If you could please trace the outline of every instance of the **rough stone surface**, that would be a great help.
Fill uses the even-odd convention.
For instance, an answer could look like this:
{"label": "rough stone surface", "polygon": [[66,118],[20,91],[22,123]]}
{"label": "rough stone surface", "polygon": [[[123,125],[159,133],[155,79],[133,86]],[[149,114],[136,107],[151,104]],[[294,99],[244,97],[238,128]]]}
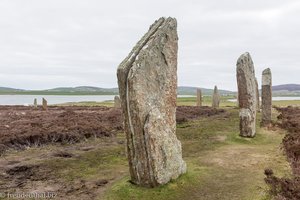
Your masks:
{"label": "rough stone surface", "polygon": [[218,108],[220,103],[220,97],[217,86],[216,87],[215,85],[213,94],[212,99],[212,107],[214,108]]}
{"label": "rough stone surface", "polygon": [[37,107],[37,99],[35,97],[34,102],[34,104],[33,104],[36,109]]}
{"label": "rough stone surface", "polygon": [[256,90],[256,96],[257,94],[256,99],[256,104],[257,112],[260,112],[260,100],[258,83],[257,78],[255,78]]}
{"label": "rough stone surface", "polygon": [[202,93],[201,89],[198,88],[197,91],[197,106],[202,106]]}
{"label": "rough stone surface", "polygon": [[114,99],[114,107],[116,108],[120,108],[121,106],[121,104],[119,96],[115,96]]}
{"label": "rough stone surface", "polygon": [[176,106],[177,74],[177,55],[178,47],[177,24],[176,19],[172,18],[160,18],[151,26],[149,30],[136,45],[128,56],[119,66],[117,71],[119,90],[124,118],[124,122],[127,141],[127,153],[131,178],[132,182],[139,185],[149,187],[154,187],[168,182],[172,179],[176,178],[181,174],[186,172],[186,164],[182,158],[182,154],[181,143],[177,138],[175,133],[176,129]]}
{"label": "rough stone surface", "polygon": [[262,74],[262,119],[261,123],[263,126],[267,125],[271,123],[272,113],[272,77],[271,70],[268,68],[264,70]]}
{"label": "rough stone surface", "polygon": [[48,110],[47,104],[47,100],[43,98],[42,101],[42,106],[43,110]]}
{"label": "rough stone surface", "polygon": [[240,135],[244,137],[254,137],[256,133],[256,113],[257,109],[256,104],[257,99],[256,90],[255,75],[253,62],[249,53],[243,53],[239,58],[237,62],[237,77],[238,93],[240,112],[239,117],[240,115]]}

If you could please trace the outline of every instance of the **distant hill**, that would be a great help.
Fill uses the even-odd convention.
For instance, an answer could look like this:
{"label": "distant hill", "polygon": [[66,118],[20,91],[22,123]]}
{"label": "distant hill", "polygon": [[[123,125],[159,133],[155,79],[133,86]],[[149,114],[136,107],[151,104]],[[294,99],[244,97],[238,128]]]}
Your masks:
{"label": "distant hill", "polygon": [[[16,89],[10,88],[0,87],[0,94],[26,94],[31,95],[29,94],[35,95],[33,94],[52,95],[117,95],[119,91],[118,92],[118,88],[103,88],[88,86],[79,86],[77,87],[60,87],[51,89],[41,90],[26,90]],[[196,95],[196,91],[197,87],[196,87],[180,86],[182,87],[178,87],[178,94],[181,95]],[[213,93],[213,89],[211,89],[201,88],[203,96],[204,95],[210,95]],[[225,90],[219,90],[220,94],[223,95],[227,95],[234,94],[234,92]]]}
{"label": "distant hill", "polygon": [[[196,95],[196,93],[197,87],[181,86],[179,86],[178,89],[178,94],[181,95]],[[213,93],[213,89],[201,88],[200,88],[202,92],[203,95],[212,95]],[[222,95],[235,95],[236,92],[225,90],[220,90],[219,88],[219,93]]]}
{"label": "distant hill", "polygon": [[[88,86],[79,86],[77,87],[60,87],[51,89],[41,90],[28,90],[18,89],[6,87],[0,87],[0,94],[13,94],[36,95],[118,95],[118,88],[104,88]],[[300,96],[300,84],[287,84],[281,85],[273,86],[273,96]],[[196,95],[196,91],[197,87],[183,86],[178,86],[178,95]],[[219,90],[220,95],[236,95],[236,92],[227,90]],[[203,95],[212,95],[214,89],[201,88]]]}
{"label": "distant hill", "polygon": [[103,88],[88,86],[81,86],[77,87],[62,87],[56,88],[45,90],[43,91],[62,92],[92,92],[90,93],[97,92],[105,92],[118,93],[118,88]]}
{"label": "distant hill", "polygon": [[26,90],[3,87],[0,87],[0,94],[11,94],[30,95],[117,95],[118,93],[118,88],[102,88],[86,86],[81,86],[77,87],[62,87],[50,89],[42,90]]}
{"label": "distant hill", "polygon": [[300,84],[283,84],[285,85],[280,85],[274,86],[272,87],[273,91],[300,91]]}
{"label": "distant hill", "polygon": [[281,85],[273,86],[272,88],[273,96],[300,96],[300,84],[283,84],[285,85]]}
{"label": "distant hill", "polygon": [[23,91],[25,90],[12,88],[6,87],[0,87],[0,91],[14,92],[17,91]]}

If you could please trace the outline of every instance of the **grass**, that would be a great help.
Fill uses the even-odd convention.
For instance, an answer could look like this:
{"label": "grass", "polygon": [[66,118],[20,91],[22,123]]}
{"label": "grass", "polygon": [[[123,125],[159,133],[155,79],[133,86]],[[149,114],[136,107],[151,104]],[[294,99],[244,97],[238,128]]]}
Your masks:
{"label": "grass", "polygon": [[122,165],[126,164],[125,154],[124,153],[124,149],[119,145],[117,146],[100,148],[95,150],[83,153],[78,156],[74,158],[66,159],[57,158],[49,160],[43,163],[48,168],[56,172],[55,177],[62,178],[66,180],[71,182],[77,179],[84,180],[88,180],[94,177],[101,177],[104,179],[110,179],[115,175],[111,172],[118,170]]}
{"label": "grass", "polygon": [[[129,182],[130,178],[128,172],[127,162],[124,153],[124,148],[120,146],[116,147],[112,146],[106,148],[83,154],[79,157],[65,160],[59,159],[49,161],[49,166],[57,171],[57,175],[67,181],[71,182],[77,179],[83,179],[88,180],[94,177],[98,177],[111,179],[115,178],[113,184],[106,190],[104,195],[99,196],[98,199],[113,200],[132,200],[136,199],[151,200],[156,199],[161,200],[182,199],[180,200],[197,199],[206,199],[213,200],[218,199],[227,200],[270,199],[267,186],[264,182],[264,169],[270,167],[274,169],[278,175],[289,175],[289,168],[284,156],[280,149],[280,145],[284,130],[272,131],[265,129],[259,127],[260,114],[258,114],[257,127],[257,134],[255,138],[243,138],[239,136],[239,128],[238,109],[235,108],[236,103],[226,101],[232,97],[222,97],[221,102],[221,106],[227,110],[226,114],[218,116],[213,116],[181,124],[177,126],[177,134],[178,138],[182,143],[184,160],[187,162],[188,169],[187,173],[165,185],[155,188],[150,189],[133,185]],[[195,97],[188,97],[186,98],[178,98],[178,105],[195,105]],[[209,106],[211,99],[208,97],[204,97],[204,105]],[[121,179],[116,179],[115,175],[122,171]],[[291,102],[282,102],[281,105],[285,105]],[[120,133],[119,137],[123,138],[125,136]],[[88,105],[96,105],[92,103]]]}
{"label": "grass", "polygon": [[112,101],[94,102],[96,101],[85,101],[81,102],[72,102],[60,104],[57,105],[60,106],[103,106],[112,107],[114,106],[114,102]]}
{"label": "grass", "polygon": [[[82,102],[73,102],[61,104],[58,105],[69,106],[104,106],[113,107],[115,102],[111,101],[97,102],[89,101],[86,101]],[[191,106],[195,106],[196,104],[196,97],[180,97],[178,98],[177,99],[177,105],[182,106],[182,105]],[[220,107],[226,108],[228,107],[232,107],[232,108],[237,106],[237,103],[228,101],[230,99],[234,99],[237,97],[231,96],[221,96]],[[300,100],[285,100],[281,101],[273,101],[273,105],[278,106],[287,106],[289,105],[300,106]],[[202,105],[205,106],[211,106],[212,102],[212,97],[210,96],[203,96],[203,101]]]}
{"label": "grass", "polygon": [[[177,105],[182,105],[195,106],[196,104],[196,97],[180,97],[178,98],[177,99]],[[233,107],[237,105],[235,104],[237,103],[228,101],[230,99],[235,99],[235,97],[233,96],[221,96],[220,106],[223,107],[229,106]],[[212,96],[203,96],[202,99],[202,105],[205,106],[211,106],[212,104]]]}
{"label": "grass", "polygon": [[[239,136],[239,126],[238,111],[234,103],[226,101],[229,97],[222,97],[221,105],[227,112],[221,115],[208,117],[177,125],[177,137],[181,141],[183,150],[183,157],[187,164],[188,169],[187,173],[165,185],[155,188],[144,188],[131,184],[125,152],[124,133],[119,133],[116,139],[123,142],[109,141],[102,139],[89,140],[73,145],[67,145],[60,147],[64,149],[73,148],[74,158],[60,158],[50,157],[46,160],[34,161],[51,170],[52,176],[70,185],[79,180],[83,180],[89,182],[101,179],[110,180],[104,192],[98,194],[96,199],[113,200],[177,200],[188,200],[192,199],[209,200],[270,200],[271,198],[268,193],[268,187],[264,182],[264,168],[271,168],[275,171],[277,176],[290,176],[290,169],[285,157],[280,149],[280,144],[285,132],[280,129],[274,131],[259,127],[260,114],[258,114],[257,125],[257,134],[255,138],[243,138]],[[45,154],[58,147],[47,146],[43,148],[35,148],[20,152],[16,152],[14,156],[25,157],[29,155]],[[178,105],[195,105],[195,97],[178,98]],[[94,150],[84,152],[75,149],[79,146],[94,146]],[[210,105],[210,97],[204,97],[204,105]],[[281,102],[282,106],[289,104],[289,101]],[[89,105],[96,105],[92,101]],[[274,113],[274,120],[277,118]]]}
{"label": "grass", "polygon": [[[188,172],[177,180],[158,188],[150,189],[134,186],[128,182],[129,177],[127,176],[120,180],[107,191],[104,199],[124,200],[135,199],[157,199],[161,200],[178,199],[185,200],[194,199],[213,200],[218,199],[227,200],[253,200],[270,199],[267,186],[264,182],[264,169],[271,167],[280,175],[285,175],[290,173],[288,165],[283,154],[280,149],[280,145],[283,135],[282,130],[276,131],[272,131],[258,127],[256,138],[243,138],[239,136],[238,121],[238,109],[227,108],[227,115],[210,117],[190,122],[177,126],[177,135],[182,143],[183,149],[183,156],[188,166]],[[258,123],[260,116],[258,115]]]}
{"label": "grass", "polygon": [[281,101],[273,101],[273,105],[276,106],[282,107],[291,106],[300,106],[300,100],[285,100]]}
{"label": "grass", "polygon": [[143,200],[164,199],[168,200],[177,199],[181,199],[183,193],[195,184],[199,184],[199,174],[206,174],[208,170],[204,167],[199,167],[188,163],[189,168],[187,173],[182,175],[176,180],[171,182],[166,185],[160,186],[152,189],[140,187],[132,184],[128,181],[130,177],[126,176],[116,184],[111,187],[110,193],[107,194],[106,198],[107,200],[124,199],[138,200],[143,199]]}

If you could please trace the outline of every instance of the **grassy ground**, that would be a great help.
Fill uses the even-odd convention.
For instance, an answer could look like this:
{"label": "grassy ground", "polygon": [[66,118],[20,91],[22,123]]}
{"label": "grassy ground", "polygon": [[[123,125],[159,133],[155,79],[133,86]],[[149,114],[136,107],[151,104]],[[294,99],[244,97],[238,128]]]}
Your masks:
{"label": "grassy ground", "polygon": [[[103,102],[88,102],[68,103],[62,104],[60,105],[80,106],[108,106],[110,107],[114,105],[113,101],[107,101]],[[182,105],[195,106],[196,104],[196,97],[179,97],[177,100],[177,105]],[[276,106],[282,106],[284,107],[289,105],[296,106],[300,106],[300,100],[285,100],[281,101],[273,101],[273,105]],[[221,99],[220,103],[220,107],[236,107],[237,105],[237,103],[228,101],[229,99],[233,99],[236,97],[230,96],[222,96]],[[211,96],[204,96],[203,99],[203,106],[211,106],[212,104],[212,100]]]}
{"label": "grassy ground", "polygon": [[211,117],[187,123],[177,127],[177,136],[181,140],[183,147],[183,156],[188,165],[188,172],[169,184],[153,189],[147,189],[132,185],[128,181],[130,177],[127,176],[113,185],[106,193],[105,199],[121,200],[132,199],[159,199],[163,200],[180,199],[184,200],[193,199],[213,200],[217,199],[224,200],[241,200],[270,199],[267,191],[268,189],[264,182],[264,177],[263,173],[265,168],[272,167],[281,175],[289,174],[289,167],[280,149],[280,143],[283,136],[282,130],[273,131],[257,128],[257,136],[253,139],[242,138],[238,136],[238,113],[236,109],[228,109],[228,114],[224,116],[219,116]]}
{"label": "grassy ground", "polygon": [[[257,126],[257,136],[252,139],[238,137],[239,130],[238,111],[233,103],[226,101],[227,98],[222,98],[221,106],[227,110],[225,114],[214,116],[177,125],[177,136],[182,143],[184,159],[187,163],[188,169],[187,173],[166,185],[152,189],[135,186],[128,182],[129,178],[128,167],[125,152],[125,137],[123,133],[119,133],[116,138],[93,139],[72,145],[50,145],[40,148],[32,148],[19,152],[10,152],[5,156],[9,161],[22,160],[26,163],[37,164],[49,174],[48,179],[56,181],[42,184],[38,187],[58,188],[65,187],[69,191],[68,185],[73,188],[66,199],[76,199],[85,192],[92,195],[89,199],[120,200],[174,200],[178,199],[183,200],[197,199],[202,200],[266,200],[270,199],[267,186],[264,182],[264,169],[270,167],[276,172],[278,176],[290,175],[289,166],[280,148],[280,144],[285,132],[280,129],[270,130]],[[73,154],[73,158],[56,158],[51,155],[58,151],[67,151]],[[195,98],[181,98],[177,100],[179,105],[195,105]],[[95,182],[100,180],[107,180],[108,184],[100,188],[95,187]],[[210,105],[210,98],[204,97],[204,105]],[[81,149],[91,147],[89,151]],[[281,106],[287,105],[280,101]],[[259,125],[260,113],[257,120]]]}

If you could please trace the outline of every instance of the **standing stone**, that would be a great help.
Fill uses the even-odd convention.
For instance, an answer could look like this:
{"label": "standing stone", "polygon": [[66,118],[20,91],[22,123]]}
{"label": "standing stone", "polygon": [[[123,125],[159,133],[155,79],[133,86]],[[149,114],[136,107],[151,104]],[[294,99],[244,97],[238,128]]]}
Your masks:
{"label": "standing stone", "polygon": [[262,120],[261,125],[265,126],[271,123],[272,113],[272,76],[270,68],[268,68],[264,70],[262,74]]}
{"label": "standing stone", "polygon": [[257,112],[260,112],[260,98],[259,94],[258,83],[257,78],[255,78],[256,90],[256,106]]}
{"label": "standing stone", "polygon": [[42,101],[42,106],[43,110],[48,110],[47,104],[47,100],[43,98]]}
{"label": "standing stone", "polygon": [[34,102],[34,108],[37,108],[37,99],[35,97]]}
{"label": "standing stone", "polygon": [[127,141],[127,153],[131,178],[132,182],[138,185],[149,187],[154,187],[159,185],[168,183],[171,179],[175,179],[181,174],[186,172],[186,164],[182,158],[182,150],[180,141],[177,138],[175,133],[176,129],[177,61],[178,42],[176,18],[160,18],[151,26],[149,30],[136,45],[128,56],[119,66],[117,72],[119,89],[125,125],[125,130]]}
{"label": "standing stone", "polygon": [[197,106],[202,106],[202,93],[201,89],[197,88]]}
{"label": "standing stone", "polygon": [[114,99],[114,107],[116,108],[120,108],[121,106],[121,104],[119,96],[115,96]]}
{"label": "standing stone", "polygon": [[249,53],[243,53],[239,58],[237,62],[237,76],[238,94],[240,111],[239,115],[240,121],[240,136],[247,137],[254,137],[256,133],[256,109],[257,111],[256,104],[256,90],[255,75],[253,62]]}
{"label": "standing stone", "polygon": [[235,97],[236,99],[236,104],[239,109],[239,94],[237,90],[237,93]]}
{"label": "standing stone", "polygon": [[217,86],[216,87],[215,85],[213,94],[212,99],[212,107],[214,108],[218,108],[220,103],[220,97]]}

